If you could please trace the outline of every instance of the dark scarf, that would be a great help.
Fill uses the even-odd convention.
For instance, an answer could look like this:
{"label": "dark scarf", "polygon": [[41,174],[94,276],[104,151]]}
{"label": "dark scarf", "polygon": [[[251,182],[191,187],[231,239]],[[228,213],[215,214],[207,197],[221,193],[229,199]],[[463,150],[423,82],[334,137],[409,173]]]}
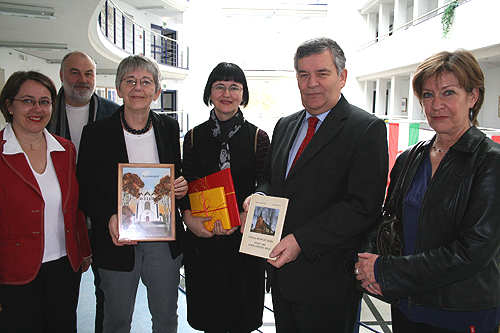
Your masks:
{"label": "dark scarf", "polygon": [[[52,119],[47,126],[47,128],[50,133],[58,135],[67,139],[71,140],[70,132],[68,122],[66,111],[66,106],[63,87],[58,92],[55,114]],[[89,114],[88,123],[93,122],[96,109],[97,99],[95,93],[91,95],[89,109]]]}
{"label": "dark scarf", "polygon": [[220,171],[230,167],[230,151],[228,142],[241,128],[245,121],[242,113],[240,109],[238,109],[237,113],[230,119],[226,121],[220,121],[215,114],[214,108],[210,113],[210,117],[208,123],[213,135],[217,140],[220,144],[219,163]]}

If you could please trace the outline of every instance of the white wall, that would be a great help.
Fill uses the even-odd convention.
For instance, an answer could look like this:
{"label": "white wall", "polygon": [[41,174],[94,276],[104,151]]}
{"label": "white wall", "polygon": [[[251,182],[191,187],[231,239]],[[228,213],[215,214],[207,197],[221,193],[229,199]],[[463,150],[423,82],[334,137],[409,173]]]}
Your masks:
{"label": "white wall", "polygon": [[51,78],[54,82],[56,89],[60,87],[59,71],[60,65],[58,64],[50,64],[45,60],[35,57],[7,48],[0,48],[0,68],[4,69],[5,75],[5,82],[11,74],[17,71],[23,71],[34,70],[39,71]]}
{"label": "white wall", "polygon": [[500,128],[500,119],[499,115],[500,111],[500,79],[499,81],[500,73],[500,68],[494,68],[485,70],[485,101],[479,115],[478,119],[481,127],[496,128]]}

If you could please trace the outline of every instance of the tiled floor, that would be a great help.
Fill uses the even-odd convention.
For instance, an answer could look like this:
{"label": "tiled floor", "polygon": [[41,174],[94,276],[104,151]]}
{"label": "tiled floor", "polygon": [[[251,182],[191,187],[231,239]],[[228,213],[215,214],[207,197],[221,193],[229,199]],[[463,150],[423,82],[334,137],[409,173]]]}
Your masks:
{"label": "tiled floor", "polygon": [[[94,323],[95,301],[93,279],[92,271],[90,270],[83,274],[80,290],[80,297],[78,309],[78,332],[83,333],[93,333]],[[362,302],[361,316],[361,322],[368,325],[370,328],[360,327],[359,333],[367,333],[371,332],[390,333],[390,325],[379,326],[377,320],[377,311],[382,319],[390,322],[390,306],[376,299],[370,297],[369,300]],[[137,295],[131,333],[143,333],[151,331],[151,323],[149,311],[147,306],[146,291],[144,284],[140,283]],[[178,333],[200,332],[191,328],[186,320],[186,297],[179,291],[178,307],[179,323]],[[263,333],[275,333],[273,313],[266,309],[264,311],[263,326],[258,330]],[[265,306],[272,309],[271,295],[266,293]],[[374,315],[366,302],[374,304],[376,310]]]}

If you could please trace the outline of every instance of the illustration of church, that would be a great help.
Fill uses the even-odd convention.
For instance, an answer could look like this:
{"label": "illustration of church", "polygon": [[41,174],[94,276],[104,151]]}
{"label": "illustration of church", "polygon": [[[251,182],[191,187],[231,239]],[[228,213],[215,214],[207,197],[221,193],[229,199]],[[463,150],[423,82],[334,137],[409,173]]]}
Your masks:
{"label": "illustration of church", "polygon": [[161,222],[162,220],[161,216],[159,212],[159,208],[158,204],[154,200],[154,196],[147,189],[145,192],[141,192],[141,194],[138,200],[136,207],[136,212],[134,216],[133,222],[138,222],[142,223],[147,222]]}
{"label": "illustration of church", "polygon": [[254,232],[263,234],[270,235],[274,236],[275,232],[271,227],[264,219],[261,212],[261,214],[257,219],[255,226],[251,231]]}

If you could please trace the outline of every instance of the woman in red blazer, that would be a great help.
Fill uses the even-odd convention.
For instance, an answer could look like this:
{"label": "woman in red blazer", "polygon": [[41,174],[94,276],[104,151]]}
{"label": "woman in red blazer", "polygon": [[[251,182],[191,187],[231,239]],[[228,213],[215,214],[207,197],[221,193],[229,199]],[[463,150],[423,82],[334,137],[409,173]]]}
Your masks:
{"label": "woman in red blazer", "polygon": [[81,273],[87,270],[91,262],[91,254],[84,215],[78,209],[78,186],[75,174],[76,150],[71,142],[51,134],[44,128],[50,120],[56,97],[56,90],[52,81],[41,73],[31,71],[13,73],[6,83],[0,95],[0,108],[7,122],[7,126],[0,133],[0,332],[40,332],[45,331],[76,332],[76,311]]}

